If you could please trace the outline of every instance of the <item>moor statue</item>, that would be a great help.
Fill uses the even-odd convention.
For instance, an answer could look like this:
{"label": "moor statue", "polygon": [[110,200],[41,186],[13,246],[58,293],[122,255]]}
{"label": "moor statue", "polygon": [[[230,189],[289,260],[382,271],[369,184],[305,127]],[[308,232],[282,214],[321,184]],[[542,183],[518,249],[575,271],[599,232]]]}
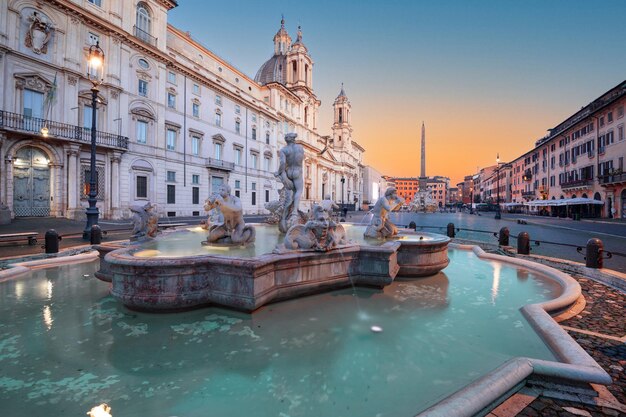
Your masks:
{"label": "moor statue", "polygon": [[230,185],[224,184],[220,186],[219,193],[211,195],[206,201],[204,206],[207,211],[218,208],[221,213],[222,219],[222,223],[213,224],[209,226],[209,234],[206,241],[202,244],[220,243],[227,244],[239,244],[243,245],[253,243],[255,239],[255,230],[251,225],[246,225],[243,216],[243,211],[241,202],[239,198],[230,194],[231,190]]}

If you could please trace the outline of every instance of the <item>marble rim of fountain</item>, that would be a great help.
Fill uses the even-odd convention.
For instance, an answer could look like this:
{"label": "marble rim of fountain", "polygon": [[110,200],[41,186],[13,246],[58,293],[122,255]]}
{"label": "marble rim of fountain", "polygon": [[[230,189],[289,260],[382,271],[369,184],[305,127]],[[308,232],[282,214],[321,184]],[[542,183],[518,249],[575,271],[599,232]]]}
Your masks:
{"label": "marble rim of fountain", "polygon": [[[522,267],[539,273],[559,283],[564,290],[559,297],[540,303],[527,305],[521,308],[523,314],[540,337],[554,352],[559,362],[520,357],[511,359],[499,367],[443,399],[417,415],[431,417],[449,415],[468,417],[478,414],[485,414],[522,387],[524,381],[533,376],[557,378],[576,383],[593,383],[608,385],[612,383],[610,376],[604,371],[586,351],[579,346],[569,334],[556,323],[549,313],[562,310],[576,302],[581,293],[580,285],[569,275],[551,267],[528,260],[487,253],[478,246],[450,243],[452,249],[471,250],[482,260],[493,260]],[[16,263],[10,268],[0,272],[0,282],[16,278],[37,269],[76,263],[89,262],[98,258],[98,252],[94,251],[84,254]]]}
{"label": "marble rim of fountain", "polygon": [[478,246],[451,243],[450,247],[463,250],[471,250],[483,261],[493,260],[529,269],[557,282],[563,290],[559,297],[539,303],[526,305],[521,308],[522,313],[543,341],[557,357],[559,361],[551,361],[521,357],[510,359],[499,367],[445,398],[417,415],[431,417],[453,415],[459,417],[468,417],[487,414],[491,410],[524,386],[523,382],[532,377],[545,377],[571,383],[592,383],[607,385],[612,383],[611,377],[597,363],[550,315],[574,304],[581,294],[581,287],[571,276],[548,266],[522,259],[487,253]]}
{"label": "marble rim of fountain", "polygon": [[387,242],[378,246],[347,245],[326,252],[310,251],[291,251],[279,254],[271,253],[249,258],[233,257],[216,254],[205,254],[186,257],[165,257],[143,258],[132,256],[141,247],[127,247],[111,251],[104,256],[102,273],[97,278],[112,283],[111,295],[129,308],[146,311],[163,312],[215,305],[251,312],[268,303],[353,285],[375,286],[380,288],[392,283],[400,268],[397,263],[398,242]]}
{"label": "marble rim of fountain", "polygon": [[451,239],[446,236],[427,232],[403,231],[399,235],[412,236],[427,236],[428,240],[400,240],[400,247],[398,250],[398,264],[401,266],[397,277],[410,278],[419,278],[433,275],[444,269],[448,266],[450,261],[447,255],[447,249]]}

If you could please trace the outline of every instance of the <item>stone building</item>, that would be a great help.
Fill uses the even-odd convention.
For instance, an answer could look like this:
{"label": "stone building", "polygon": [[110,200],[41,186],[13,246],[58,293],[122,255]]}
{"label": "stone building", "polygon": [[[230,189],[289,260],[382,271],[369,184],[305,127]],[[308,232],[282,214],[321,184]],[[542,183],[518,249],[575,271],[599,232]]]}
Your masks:
{"label": "stone building", "polygon": [[[626,106],[626,80],[603,94],[551,129],[546,136],[536,141],[533,148],[506,164],[501,164],[500,190],[502,203],[530,204],[531,210],[555,216],[606,217],[626,218],[626,174],[624,170],[624,160],[626,156],[625,123],[624,110]],[[482,201],[487,201],[494,196],[495,166],[481,169],[478,174]],[[587,204],[572,200],[576,198],[593,199],[602,204]],[[559,202],[549,200],[564,200]]]}
{"label": "stone building", "polygon": [[246,214],[265,213],[264,203],[278,198],[278,183],[273,175],[278,165],[277,152],[284,143],[284,134],[295,131],[306,150],[304,207],[328,194],[336,201],[359,202],[362,198],[362,148],[352,137],[350,102],[342,86],[333,106],[335,117],[328,136],[318,134],[318,116],[321,104],[313,90],[313,64],[300,29],[293,43],[282,21],[274,40],[274,53],[252,79],[181,30],[167,23],[168,12],[179,4],[173,0],[113,1],[89,0],[10,0],[0,4],[0,200],[12,210],[12,216],[48,216],[84,218],[90,174],[91,108],[91,83],[87,77],[87,57],[90,46],[98,43],[105,55],[103,79],[98,88],[96,109],[96,143],[97,204],[102,218],[121,218],[129,215],[128,207],[152,200],[161,216],[202,215],[204,199],[222,183],[228,183],[241,200]]}

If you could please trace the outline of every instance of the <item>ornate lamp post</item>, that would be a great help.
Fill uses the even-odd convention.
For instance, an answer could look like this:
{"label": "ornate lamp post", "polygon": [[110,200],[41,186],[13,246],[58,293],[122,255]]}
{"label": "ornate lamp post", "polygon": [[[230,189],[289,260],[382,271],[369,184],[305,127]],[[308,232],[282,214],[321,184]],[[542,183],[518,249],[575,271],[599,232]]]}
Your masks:
{"label": "ornate lamp post", "polygon": [[341,206],[343,211],[344,205],[344,191],[345,177],[345,173],[343,168],[342,168],[341,187]]}
{"label": "ornate lamp post", "polygon": [[99,211],[96,206],[97,186],[96,161],[96,119],[98,87],[103,81],[104,55],[103,51],[100,47],[97,41],[95,45],[91,45],[89,49],[87,78],[92,82],[93,86],[91,90],[92,94],[92,100],[91,107],[92,111],[91,134],[90,180],[89,185],[88,202],[89,206],[86,210],[87,221],[83,236],[83,240],[90,240],[92,225],[98,225]]}
{"label": "ornate lamp post", "polygon": [[499,153],[498,152],[496,160],[497,164],[496,172],[497,178],[497,183],[496,204],[496,210],[495,219],[501,219],[500,202],[499,196],[500,184],[499,165],[500,161],[499,157]]}

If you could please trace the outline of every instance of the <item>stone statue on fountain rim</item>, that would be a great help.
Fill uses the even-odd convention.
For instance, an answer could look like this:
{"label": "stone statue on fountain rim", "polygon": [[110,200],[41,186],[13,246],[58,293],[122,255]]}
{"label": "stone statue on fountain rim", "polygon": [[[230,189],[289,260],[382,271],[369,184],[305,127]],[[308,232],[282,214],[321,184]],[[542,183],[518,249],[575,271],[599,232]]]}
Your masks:
{"label": "stone statue on fountain rim", "polygon": [[299,212],[299,205],[304,186],[303,173],[304,148],[299,144],[295,143],[297,133],[287,133],[285,136],[286,146],[279,150],[279,167],[275,175],[283,184],[285,191],[285,200],[282,214],[279,223],[279,229],[282,233],[286,233],[290,227],[296,224],[300,224],[302,217]]}
{"label": "stone statue on fountain rim", "polygon": [[397,195],[397,190],[393,187],[388,187],[384,196],[378,199],[373,209],[373,217],[364,234],[365,237],[383,239],[397,235],[398,231],[396,227],[388,218],[388,213],[399,208],[404,204],[405,200]]}
{"label": "stone statue on fountain rim", "polygon": [[243,245],[253,243],[255,239],[255,230],[253,226],[246,225],[243,216],[243,211],[241,202],[239,198],[230,194],[231,190],[230,186],[226,184],[222,184],[219,189],[219,193],[213,194],[206,200],[204,208],[208,211],[218,209],[221,213],[222,222],[215,224],[209,224],[209,234],[206,242],[201,242],[204,244],[218,243],[219,244],[232,244]]}

